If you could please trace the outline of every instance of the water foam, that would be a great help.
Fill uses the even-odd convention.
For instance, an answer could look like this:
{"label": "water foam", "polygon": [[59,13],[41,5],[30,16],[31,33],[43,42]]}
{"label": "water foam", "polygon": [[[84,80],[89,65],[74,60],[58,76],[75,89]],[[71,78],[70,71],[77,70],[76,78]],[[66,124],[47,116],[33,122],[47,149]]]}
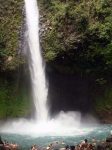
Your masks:
{"label": "water foam", "polygon": [[18,120],[10,121],[3,125],[0,129],[1,132],[9,133],[24,134],[39,136],[51,136],[49,135],[56,136],[63,136],[78,135],[87,134],[87,133],[92,131],[94,129],[92,128],[87,128],[81,127],[81,114],[78,112],[61,112],[56,116],[52,119],[51,120],[48,112],[49,112],[48,108],[46,104],[47,100],[48,89],[46,85],[45,73],[41,54],[39,42],[39,14],[36,0],[25,0],[26,19],[27,21],[28,31],[29,57],[29,65],[31,77],[32,86],[32,90],[33,100],[36,108],[35,119],[35,120],[20,119]]}
{"label": "water foam", "polygon": [[48,121],[43,121],[31,120],[23,119],[12,121],[7,122],[4,126],[0,128],[0,131],[4,133],[10,133],[34,136],[68,136],[74,136],[87,134],[95,129],[95,127],[85,127],[83,123],[83,127],[81,124],[82,124],[80,118],[81,120],[81,114],[78,112],[71,112],[63,113],[65,112],[60,112],[59,116],[58,114],[54,119],[46,120]]}

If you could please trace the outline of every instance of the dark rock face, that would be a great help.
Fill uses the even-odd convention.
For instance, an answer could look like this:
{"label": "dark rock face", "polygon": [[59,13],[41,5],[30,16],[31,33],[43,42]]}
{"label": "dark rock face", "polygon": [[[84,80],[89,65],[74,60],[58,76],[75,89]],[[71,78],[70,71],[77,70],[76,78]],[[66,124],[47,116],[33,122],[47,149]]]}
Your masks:
{"label": "dark rock face", "polygon": [[111,124],[112,122],[112,110],[105,110],[101,111],[98,111],[98,115],[102,123],[104,123]]}
{"label": "dark rock face", "polygon": [[90,112],[93,106],[92,101],[90,90],[90,80],[87,78],[82,78],[81,76],[75,75],[66,75],[60,74],[53,72],[48,74],[49,84],[49,96],[48,96],[50,108],[51,114],[55,114],[62,110],[65,111],[76,111],[78,110],[84,113]]}

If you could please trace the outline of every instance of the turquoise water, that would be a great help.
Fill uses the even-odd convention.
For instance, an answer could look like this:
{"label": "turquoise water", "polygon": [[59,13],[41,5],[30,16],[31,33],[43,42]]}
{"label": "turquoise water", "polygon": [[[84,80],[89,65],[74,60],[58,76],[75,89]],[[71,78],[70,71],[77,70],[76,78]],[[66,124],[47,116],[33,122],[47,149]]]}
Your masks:
{"label": "turquoise water", "polygon": [[[59,147],[64,147],[66,145],[73,145],[80,142],[82,140],[86,138],[87,138],[90,142],[93,137],[94,137],[98,140],[102,140],[106,138],[110,133],[110,132],[112,129],[112,125],[107,124],[109,125],[103,125],[95,126],[94,125],[93,130],[90,131],[82,135],[79,134],[79,135],[69,136],[43,136],[23,135],[15,134],[1,133],[1,135],[3,140],[6,140],[10,142],[16,142],[18,145],[19,143],[20,149],[25,149],[23,150],[28,149],[26,150],[30,149],[31,145],[33,144],[37,144],[40,148],[41,149],[42,149],[48,145],[50,143],[54,141],[64,141],[65,145],[59,145]],[[87,127],[86,130],[87,132]],[[56,146],[55,149],[57,148]],[[92,129],[92,126],[91,128]]]}

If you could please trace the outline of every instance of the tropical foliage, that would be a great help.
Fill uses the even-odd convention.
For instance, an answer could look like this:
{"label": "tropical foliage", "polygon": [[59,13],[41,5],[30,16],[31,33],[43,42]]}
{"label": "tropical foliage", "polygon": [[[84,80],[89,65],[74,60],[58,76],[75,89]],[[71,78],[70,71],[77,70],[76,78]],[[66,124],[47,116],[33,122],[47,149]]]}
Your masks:
{"label": "tropical foliage", "polygon": [[72,69],[77,70],[75,69],[79,68],[84,71],[89,73],[92,72],[103,71],[105,72],[112,69],[112,1],[110,0],[78,0],[80,1],[74,0],[69,0],[71,1],[63,0],[52,0],[46,1],[47,0],[40,1],[41,13],[44,18],[43,22],[44,22],[46,26],[44,36],[42,36],[42,45],[44,52],[45,57],[47,61],[53,61],[55,60],[62,63],[59,63],[64,66],[68,66]]}
{"label": "tropical foliage", "polygon": [[17,50],[18,46],[19,33],[22,21],[22,4],[23,4],[22,0],[5,0],[7,1],[1,0],[0,3],[0,70],[14,70],[18,65],[21,62],[19,57],[18,54]]}

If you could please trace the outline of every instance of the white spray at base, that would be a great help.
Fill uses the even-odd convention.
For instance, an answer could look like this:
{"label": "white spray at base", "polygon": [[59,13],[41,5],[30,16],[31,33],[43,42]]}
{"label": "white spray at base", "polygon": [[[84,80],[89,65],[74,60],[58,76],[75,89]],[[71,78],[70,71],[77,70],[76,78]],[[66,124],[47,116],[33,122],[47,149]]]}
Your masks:
{"label": "white spray at base", "polygon": [[[7,122],[4,126],[0,128],[1,133],[12,133],[17,134],[26,135],[34,137],[49,136],[74,136],[85,135],[96,130],[96,121],[90,115],[86,121],[87,124],[82,124],[80,118],[81,120],[81,114],[78,112],[74,112],[70,111],[66,113],[65,114],[62,110],[59,115],[55,116],[56,117],[52,119],[47,121],[41,121],[33,120],[21,119],[13,121],[11,121]],[[90,123],[89,125],[88,127],[88,123]],[[91,120],[90,122],[88,121]]]}
{"label": "white spray at base", "polygon": [[9,133],[26,134],[40,136],[50,135],[54,136],[59,135],[57,136],[80,135],[85,134],[91,131],[93,131],[93,128],[84,128],[80,127],[81,123],[81,114],[78,112],[70,112],[64,113],[63,111],[53,119],[49,119],[48,108],[46,104],[47,103],[47,99],[48,89],[46,85],[45,73],[42,60],[39,43],[39,16],[37,4],[37,0],[25,0],[26,20],[27,21],[28,33],[29,54],[29,65],[31,78],[33,99],[36,109],[35,120],[19,119],[20,120],[11,121],[7,122],[3,127],[0,127],[0,131],[3,132]]}

